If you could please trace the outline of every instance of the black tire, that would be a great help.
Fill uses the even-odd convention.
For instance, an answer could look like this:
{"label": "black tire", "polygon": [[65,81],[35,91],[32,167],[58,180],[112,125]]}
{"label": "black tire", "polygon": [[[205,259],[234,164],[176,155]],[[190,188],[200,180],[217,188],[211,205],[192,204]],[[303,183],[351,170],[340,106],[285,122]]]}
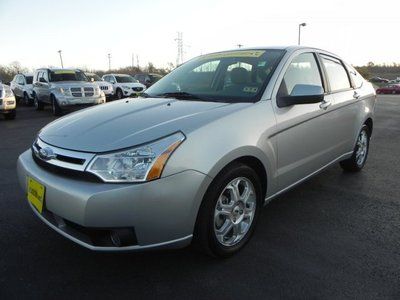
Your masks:
{"label": "black tire", "polygon": [[54,96],[52,94],[51,99],[52,112],[54,116],[59,116],[63,114],[62,110],[59,105],[58,102]]}
{"label": "black tire", "polygon": [[12,120],[16,118],[16,111],[15,109],[10,113],[4,114],[5,119],[8,120]]}
{"label": "black tire", "polygon": [[[369,151],[370,138],[371,134],[368,126],[364,124],[357,138],[357,140],[352,156],[348,159],[341,161],[340,164],[343,170],[350,172],[358,172],[362,170],[366,163]],[[357,152],[359,151],[361,146],[360,143],[360,139],[362,134],[366,133],[366,147],[365,154],[361,162],[357,156]]]}
{"label": "black tire", "polygon": [[116,93],[116,97],[118,100],[123,99],[123,93],[121,89],[119,88],[117,88]]}
{"label": "black tire", "polygon": [[[202,251],[209,255],[216,257],[228,257],[236,253],[244,247],[251,237],[253,233],[262,207],[263,201],[262,188],[260,180],[256,172],[251,168],[244,164],[235,162],[224,169],[213,181],[210,185],[204,197],[198,213],[194,235],[194,245]],[[244,178],[250,181],[254,187],[255,201],[255,207],[254,216],[248,228],[249,228],[242,238],[235,244],[231,246],[223,245],[217,238],[215,230],[215,223],[214,214],[220,197],[229,183],[238,178]]]}
{"label": "black tire", "polygon": [[44,105],[43,102],[40,101],[37,96],[35,92],[34,97],[34,105],[36,110],[39,111],[44,109]]}
{"label": "black tire", "polygon": [[24,94],[23,101],[26,106],[31,106],[32,104],[32,102],[27,93],[25,92]]}

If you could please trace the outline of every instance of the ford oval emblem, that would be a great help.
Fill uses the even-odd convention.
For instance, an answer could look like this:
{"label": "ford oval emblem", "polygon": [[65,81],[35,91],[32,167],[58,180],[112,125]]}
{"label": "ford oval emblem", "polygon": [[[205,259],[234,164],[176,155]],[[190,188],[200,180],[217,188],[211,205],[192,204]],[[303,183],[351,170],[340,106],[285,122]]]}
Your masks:
{"label": "ford oval emblem", "polygon": [[56,156],[51,148],[46,147],[39,150],[39,157],[44,160],[49,160],[55,158]]}

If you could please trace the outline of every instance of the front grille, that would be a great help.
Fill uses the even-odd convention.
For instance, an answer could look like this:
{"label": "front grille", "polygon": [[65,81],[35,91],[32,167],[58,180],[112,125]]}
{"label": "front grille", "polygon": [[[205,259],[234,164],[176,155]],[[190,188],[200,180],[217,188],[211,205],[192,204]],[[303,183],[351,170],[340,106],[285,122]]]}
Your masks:
{"label": "front grille", "polygon": [[143,88],[141,87],[133,87],[133,89],[132,87],[133,91],[139,92],[143,90]]}
{"label": "front grille", "polygon": [[74,87],[72,88],[71,89],[71,93],[73,97],[93,97],[94,95],[94,88],[92,87],[86,87],[82,88],[78,87]]}
{"label": "front grille", "polygon": [[108,90],[109,87],[107,86],[100,86],[100,89],[103,90]]}
{"label": "front grille", "polygon": [[103,182],[98,177],[93,174],[85,172],[74,170],[68,169],[50,164],[40,159],[32,152],[32,156],[37,165],[46,170],[52,173],[65,177],[69,177],[73,179],[78,179],[87,181],[92,182]]}

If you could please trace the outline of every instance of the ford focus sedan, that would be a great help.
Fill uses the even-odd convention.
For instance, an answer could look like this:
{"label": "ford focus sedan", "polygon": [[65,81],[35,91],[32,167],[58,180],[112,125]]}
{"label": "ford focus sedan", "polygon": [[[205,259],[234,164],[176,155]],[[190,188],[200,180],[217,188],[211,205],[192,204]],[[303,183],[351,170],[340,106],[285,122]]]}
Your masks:
{"label": "ford focus sedan", "polygon": [[244,49],[207,54],[188,61],[152,86],[139,99],[126,99],[83,110],[52,122],[39,132],[30,149],[20,155],[18,162],[19,181],[27,196],[28,202],[36,216],[61,235],[89,249],[103,251],[129,251],[160,248],[180,248],[192,243],[212,256],[225,257],[236,253],[250,240],[263,207],[272,199],[333,164],[339,163],[346,172],[359,172],[366,163],[373,126],[375,95],[374,89],[358,72],[336,55],[323,50],[301,47]]}

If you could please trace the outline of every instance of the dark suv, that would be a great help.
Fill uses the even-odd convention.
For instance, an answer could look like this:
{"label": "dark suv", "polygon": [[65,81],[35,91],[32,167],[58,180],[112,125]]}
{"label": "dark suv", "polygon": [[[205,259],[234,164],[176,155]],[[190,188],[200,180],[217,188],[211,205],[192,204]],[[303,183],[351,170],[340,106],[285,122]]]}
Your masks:
{"label": "dark suv", "polygon": [[133,77],[148,88],[163,77],[162,75],[151,73],[141,73],[133,76]]}

